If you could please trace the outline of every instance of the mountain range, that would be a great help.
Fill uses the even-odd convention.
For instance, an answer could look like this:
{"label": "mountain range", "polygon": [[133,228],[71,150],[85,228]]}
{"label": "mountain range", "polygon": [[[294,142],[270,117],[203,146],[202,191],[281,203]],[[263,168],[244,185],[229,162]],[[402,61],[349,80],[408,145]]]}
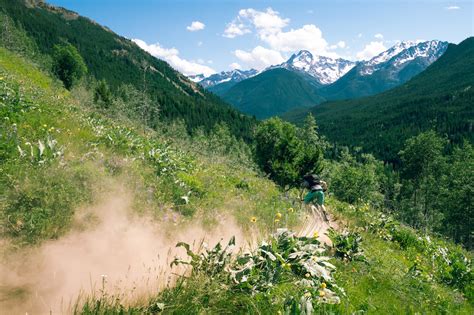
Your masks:
{"label": "mountain range", "polygon": [[[406,41],[400,42],[387,50],[367,61],[354,62],[342,59],[334,59],[322,56],[313,56],[309,51],[303,50],[293,55],[284,63],[272,66],[259,73],[255,70],[241,71],[236,74],[236,70],[213,75],[198,81],[203,87],[220,96],[240,110],[260,118],[264,118],[282,114],[282,110],[315,105],[327,100],[350,99],[377,94],[402,84],[422,71],[443,54],[448,46],[447,42],[434,40],[422,42]],[[303,89],[288,91],[288,87],[278,84],[286,80],[280,77],[286,75],[290,76],[290,72],[297,74],[300,78],[293,75],[288,80],[298,80]],[[245,80],[259,76],[263,77],[251,82],[260,82],[259,93],[255,93],[255,87],[250,84],[244,84]],[[289,72],[272,72],[273,75],[264,75],[264,73],[276,69],[285,69]],[[278,104],[273,108],[267,104],[269,100],[278,100]],[[278,82],[272,82],[272,78],[278,78]],[[265,85],[268,90],[263,88],[262,81]],[[282,99],[281,94],[287,96]]]}
{"label": "mountain range", "polygon": [[308,50],[302,50],[297,53],[292,55],[286,62],[278,65],[269,67],[268,69],[283,68],[293,71],[309,75],[315,79],[317,83],[323,85],[330,84],[336,81],[344,75],[357,64],[356,63],[342,58],[334,59],[322,56],[313,56]]}
{"label": "mountain range", "polygon": [[[423,71],[402,85],[377,95],[350,100],[333,101],[318,105],[308,109],[301,108],[285,114],[283,118],[300,125],[308,113],[312,113],[316,117],[321,132],[332,142],[351,147],[362,147],[365,151],[374,153],[383,160],[397,163],[396,157],[405,140],[423,131],[432,129],[446,136],[449,143],[454,144],[467,140],[474,142],[473,124],[474,120],[473,106],[474,102],[474,37],[470,37],[457,45],[449,44],[446,52]],[[400,61],[395,56],[388,59],[394,64]],[[416,46],[411,46],[409,52],[415,52]]]}

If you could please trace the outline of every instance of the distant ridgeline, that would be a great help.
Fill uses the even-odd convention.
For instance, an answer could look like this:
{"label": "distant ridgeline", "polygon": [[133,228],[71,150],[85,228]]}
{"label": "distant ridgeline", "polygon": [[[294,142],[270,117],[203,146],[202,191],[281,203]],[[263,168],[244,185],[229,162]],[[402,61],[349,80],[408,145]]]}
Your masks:
{"label": "distant ridgeline", "polygon": [[329,140],[338,144],[353,147],[361,147],[366,151],[375,153],[378,157],[386,161],[396,162],[396,156],[406,139],[423,131],[433,129],[442,135],[446,135],[451,143],[460,143],[465,140],[474,142],[473,124],[474,120],[474,37],[470,37],[457,45],[450,44],[446,52],[424,71],[401,86],[377,95],[351,100],[327,102],[308,109],[295,110],[284,115],[285,119],[298,124],[302,123],[305,116],[310,112],[316,117],[321,133],[327,136]]}
{"label": "distant ridgeline", "polygon": [[409,41],[400,42],[369,60],[354,62],[340,58],[336,59],[322,56],[315,56],[308,51],[302,50],[294,54],[284,63],[277,65],[271,66],[261,72],[252,69],[247,71],[237,70],[223,72],[206,77],[202,76],[194,76],[193,80],[235,106],[239,110],[262,119],[277,115],[281,115],[288,111],[298,108],[308,108],[329,100],[351,99],[378,94],[404,83],[424,70],[447,50],[448,42],[434,40],[421,42]]}
{"label": "distant ridgeline", "polygon": [[37,46],[40,53],[50,55],[55,44],[67,42],[75,46],[85,60],[90,74],[98,80],[105,79],[112,88],[116,89],[123,84],[131,84],[140,90],[146,89],[153,102],[159,106],[159,118],[165,120],[183,119],[189,131],[201,126],[206,130],[212,129],[216,123],[223,122],[227,124],[233,134],[240,138],[250,140],[250,133],[255,120],[238,112],[216,96],[201,87],[170,67],[167,63],[152,56],[141,49],[131,41],[116,34],[107,28],[98,24],[71,11],[46,4],[42,1],[24,0],[0,0],[0,12],[7,15],[20,27],[24,30]]}

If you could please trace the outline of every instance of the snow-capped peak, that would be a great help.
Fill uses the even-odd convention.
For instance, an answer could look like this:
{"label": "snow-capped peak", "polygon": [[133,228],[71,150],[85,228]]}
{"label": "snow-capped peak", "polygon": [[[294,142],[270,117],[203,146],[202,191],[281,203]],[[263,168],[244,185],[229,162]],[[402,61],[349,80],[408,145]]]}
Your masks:
{"label": "snow-capped peak", "polygon": [[[254,76],[260,72],[254,69],[246,70],[234,69],[229,71],[223,71],[219,73],[213,74],[207,77],[203,77],[194,82],[198,82],[205,88],[213,86],[222,83],[231,81],[234,82],[239,82],[250,77]],[[189,78],[192,80],[194,78]]]}
{"label": "snow-capped peak", "polygon": [[351,68],[355,66],[355,63],[344,59],[335,59],[323,56],[313,56],[308,50],[302,50],[297,53],[293,54],[287,61],[279,65],[272,66],[268,69],[278,68],[282,68],[304,72],[312,76],[321,84],[330,84],[338,79],[348,72]]}
{"label": "snow-capped peak", "polygon": [[449,43],[436,40],[430,41],[404,41],[400,42],[383,52],[369,60],[361,62],[359,68],[359,73],[362,75],[369,75],[378,70],[386,64],[390,63],[397,67],[408,61],[413,60],[419,57],[426,59],[430,63],[434,61],[443,54]]}

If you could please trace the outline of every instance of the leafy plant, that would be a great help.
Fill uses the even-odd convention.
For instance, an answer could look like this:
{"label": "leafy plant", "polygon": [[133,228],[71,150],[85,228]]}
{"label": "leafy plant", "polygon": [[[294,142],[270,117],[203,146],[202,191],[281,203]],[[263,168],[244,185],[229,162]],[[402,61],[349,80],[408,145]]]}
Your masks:
{"label": "leafy plant", "polygon": [[365,261],[366,259],[363,252],[361,247],[362,239],[361,235],[357,232],[353,232],[345,230],[341,233],[337,232],[335,229],[331,228],[328,231],[328,235],[332,242],[332,248],[334,252],[335,257],[341,258],[345,261],[354,261],[352,260]]}
{"label": "leafy plant", "polygon": [[275,286],[285,283],[290,283],[300,289],[301,295],[296,305],[290,301],[285,302],[285,308],[296,308],[301,311],[316,308],[318,304],[338,304],[340,300],[338,294],[344,294],[343,290],[337,286],[332,276],[332,272],[337,268],[329,262],[329,257],[322,255],[325,250],[316,238],[297,237],[291,232],[285,229],[279,229],[270,239],[268,243],[264,242],[254,251],[232,256],[232,251],[235,244],[233,237],[225,248],[219,243],[212,249],[206,249],[200,254],[191,251],[189,245],[184,243],[178,243],[178,246],[184,247],[191,260],[187,261],[178,258],[173,261],[172,265],[186,264],[192,266],[191,277],[204,274],[213,279],[219,279],[223,288],[239,293],[255,295],[256,294],[271,294]]}

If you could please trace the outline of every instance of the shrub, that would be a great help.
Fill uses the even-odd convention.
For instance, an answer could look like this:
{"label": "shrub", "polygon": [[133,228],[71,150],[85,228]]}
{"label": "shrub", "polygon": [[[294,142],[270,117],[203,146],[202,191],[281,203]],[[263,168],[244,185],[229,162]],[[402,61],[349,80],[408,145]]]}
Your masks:
{"label": "shrub", "polygon": [[314,147],[308,147],[307,142],[299,137],[297,128],[291,124],[283,121],[278,118],[272,118],[261,123],[256,131],[255,140],[256,147],[255,152],[256,161],[260,168],[273,180],[282,187],[288,186],[293,187],[298,185],[305,174],[312,173],[319,173],[322,168],[321,162],[322,158],[320,150]]}
{"label": "shrub", "polygon": [[66,88],[70,90],[74,84],[82,78],[87,72],[87,67],[83,59],[75,47],[70,44],[66,44],[62,45],[58,45],[54,46],[52,57],[53,57],[53,61],[52,70],[55,75],[61,80]]}

